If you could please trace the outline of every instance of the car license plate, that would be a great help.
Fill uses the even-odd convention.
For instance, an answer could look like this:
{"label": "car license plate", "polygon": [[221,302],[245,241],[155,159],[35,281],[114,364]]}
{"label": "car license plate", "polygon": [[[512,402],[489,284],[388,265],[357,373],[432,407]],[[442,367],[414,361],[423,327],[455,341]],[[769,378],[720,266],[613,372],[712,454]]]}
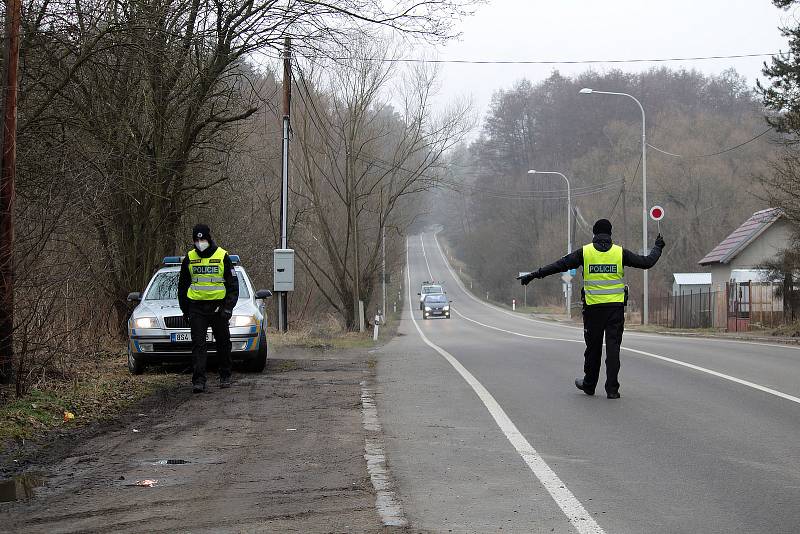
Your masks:
{"label": "car license plate", "polygon": [[[178,342],[191,342],[191,334],[188,332],[179,332],[175,333],[171,333],[171,342],[175,343]],[[214,340],[212,332],[207,332],[207,342],[213,342]]]}

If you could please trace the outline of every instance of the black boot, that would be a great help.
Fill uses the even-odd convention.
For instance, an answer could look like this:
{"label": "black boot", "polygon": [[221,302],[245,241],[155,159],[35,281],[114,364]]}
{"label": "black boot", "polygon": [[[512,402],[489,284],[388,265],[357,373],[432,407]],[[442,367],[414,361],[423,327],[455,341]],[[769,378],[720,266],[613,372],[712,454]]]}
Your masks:
{"label": "black boot", "polygon": [[584,379],[582,378],[576,378],[575,380],[575,384],[577,388],[583,391],[588,395],[592,396],[595,392],[594,387],[589,387],[584,384]]}

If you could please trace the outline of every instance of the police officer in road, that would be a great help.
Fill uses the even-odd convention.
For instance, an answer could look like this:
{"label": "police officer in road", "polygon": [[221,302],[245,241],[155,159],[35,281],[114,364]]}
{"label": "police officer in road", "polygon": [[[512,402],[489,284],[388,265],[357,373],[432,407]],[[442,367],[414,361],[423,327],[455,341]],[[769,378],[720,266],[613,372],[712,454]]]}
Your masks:
{"label": "police officer in road", "polygon": [[639,255],[612,243],[611,233],[612,225],[607,219],[600,219],[593,225],[593,241],[551,264],[518,278],[524,286],[535,278],[541,278],[557,273],[583,266],[583,317],[586,348],[584,355],[584,377],[575,379],[575,386],[588,395],[594,395],[599,376],[604,334],[606,346],[606,377],[605,390],[609,399],[620,398],[618,376],[620,365],[619,354],[624,326],[624,308],[627,298],[627,288],[624,282],[624,267],[648,269],[655,265],[660,257],[665,243],[660,233],[656,238],[655,245],[647,256]]}
{"label": "police officer in road", "polygon": [[238,279],[228,253],[213,241],[209,227],[204,224],[196,224],[192,231],[192,235],[194,246],[183,259],[180,272],[178,289],[179,305],[190,326],[191,331],[193,372],[192,381],[194,394],[206,391],[207,341],[207,331],[210,325],[214,338],[219,368],[220,387],[226,388],[231,386],[231,347],[229,323],[239,295]]}

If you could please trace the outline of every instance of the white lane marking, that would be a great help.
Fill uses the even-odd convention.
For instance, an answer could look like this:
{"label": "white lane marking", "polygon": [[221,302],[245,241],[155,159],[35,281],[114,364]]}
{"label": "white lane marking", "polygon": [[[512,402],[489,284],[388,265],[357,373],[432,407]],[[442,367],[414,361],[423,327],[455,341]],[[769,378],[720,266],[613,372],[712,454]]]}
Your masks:
{"label": "white lane marking", "polygon": [[423,238],[423,234],[420,234],[420,241],[423,255],[429,275],[429,279],[432,284],[434,282],[432,273],[427,257],[425,250],[424,242]]}
{"label": "white lane marking", "polygon": [[383,442],[381,438],[382,432],[372,389],[368,387],[367,382],[361,381],[362,423],[365,430],[365,458],[371,481],[376,492],[376,506],[384,526],[406,526],[408,523],[405,517],[401,506],[391,486],[390,477],[387,470]]}
{"label": "white lane marking", "polygon": [[620,349],[647,356],[702,372],[746,386],[778,397],[800,404],[800,398],[748,381],[703,367],[648,352],[624,347]]}
{"label": "white lane marking", "polygon": [[[429,346],[445,358],[473,389],[505,435],[575,528],[580,534],[604,534],[604,530],[600,527],[566,486],[521,433],[489,391],[451,354],[429,340],[423,333],[414,316],[413,309],[409,306],[409,311],[412,321],[422,340]],[[411,282],[408,246],[407,240],[407,260],[406,265],[407,273],[409,302],[411,302]]]}
{"label": "white lane marking", "polygon": [[[625,347],[621,347],[621,350],[630,352],[646,356],[705,373],[749,387],[796,403],[800,404],[800,398],[745,380],[696,365],[671,358],[640,350]],[[513,335],[531,339],[580,343],[584,341],[550,337],[536,336],[529,335],[488,325],[468,317],[457,310],[453,309],[457,315],[469,321],[484,327],[490,329]]]}
{"label": "white lane marking", "polygon": [[492,326],[468,317],[453,307],[454,312],[461,317],[466,320],[487,328],[509,334],[530,339],[553,341],[557,341],[584,344],[583,340],[561,338],[542,336],[537,336],[521,333]]}
{"label": "white lane marking", "polygon": [[[444,255],[438,240],[437,234],[434,232],[434,239],[440,255],[445,265],[453,278],[466,295],[476,302],[480,304],[510,316],[531,322],[548,326],[578,330],[582,330],[582,327],[567,325],[555,322],[538,320],[505,310],[499,307],[481,300],[474,296],[463,284],[452,268]],[[734,340],[728,340],[704,337],[697,338],[712,342],[762,346],[793,350],[800,350],[800,347],[777,343],[770,343]],[[625,336],[664,340],[665,336],[641,333],[633,331],[628,331]],[[691,337],[677,336],[673,336],[685,340],[691,340]],[[423,245],[423,255],[424,253],[424,243]]]}

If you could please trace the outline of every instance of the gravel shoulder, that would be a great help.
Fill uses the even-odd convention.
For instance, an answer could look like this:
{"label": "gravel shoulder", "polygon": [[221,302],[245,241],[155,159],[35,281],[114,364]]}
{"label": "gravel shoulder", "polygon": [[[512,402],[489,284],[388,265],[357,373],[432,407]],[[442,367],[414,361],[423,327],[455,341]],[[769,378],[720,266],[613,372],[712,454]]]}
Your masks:
{"label": "gravel shoulder", "polygon": [[[213,532],[387,532],[375,508],[375,494],[364,459],[365,433],[362,423],[361,382],[374,380],[374,363],[367,349],[331,350],[280,348],[262,375],[234,373],[234,387],[224,390],[213,387],[209,393],[192,396],[188,384],[150,399],[106,428],[97,429],[82,441],[53,449],[28,468],[41,474],[45,483],[30,500],[0,504],[0,532],[147,532],[170,531]],[[153,487],[135,485],[144,479],[156,481]]]}

